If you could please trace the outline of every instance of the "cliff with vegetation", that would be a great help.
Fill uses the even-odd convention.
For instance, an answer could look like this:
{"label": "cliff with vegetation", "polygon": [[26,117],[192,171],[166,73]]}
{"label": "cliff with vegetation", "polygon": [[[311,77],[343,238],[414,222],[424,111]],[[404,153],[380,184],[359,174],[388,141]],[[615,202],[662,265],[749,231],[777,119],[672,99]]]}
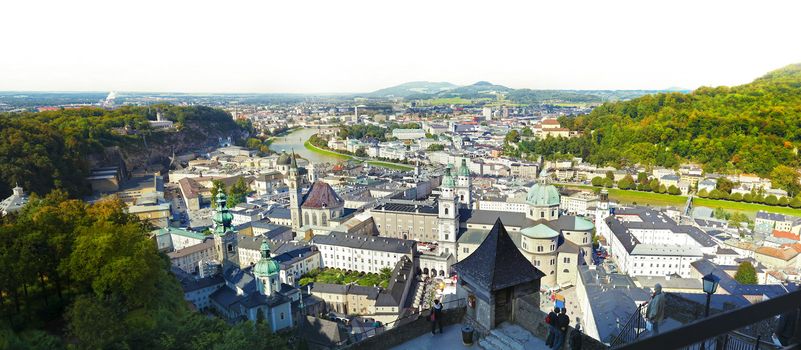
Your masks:
{"label": "cliff with vegetation", "polygon": [[[76,197],[87,193],[88,187],[85,178],[91,166],[123,162],[128,170],[143,168],[155,163],[166,164],[173,152],[179,153],[200,148],[216,142],[219,137],[238,136],[242,130],[241,126],[234,122],[229,114],[221,110],[198,106],[186,107],[161,105],[148,107],[123,107],[112,110],[93,108],[67,109],[34,113],[12,113],[0,114],[0,197],[10,192],[10,188],[18,183],[28,191],[44,194],[54,189],[62,189]],[[161,110],[165,119],[173,121],[175,126],[173,130],[158,131],[150,128],[148,120],[156,120],[156,110]]]}
{"label": "cliff with vegetation", "polygon": [[690,93],[663,93],[643,96],[629,101],[602,104],[589,114],[559,118],[563,126],[584,133],[581,137],[569,139],[551,139],[521,142],[518,148],[507,147],[507,153],[517,155],[528,153],[556,157],[573,155],[583,157],[592,163],[619,166],[637,165],[675,167],[683,162],[699,162],[707,172],[739,173],[753,173],[780,181],[788,176],[788,169],[799,167],[798,147],[801,143],[801,64],[794,64],[769,73],[748,84],[732,87],[701,87]]}

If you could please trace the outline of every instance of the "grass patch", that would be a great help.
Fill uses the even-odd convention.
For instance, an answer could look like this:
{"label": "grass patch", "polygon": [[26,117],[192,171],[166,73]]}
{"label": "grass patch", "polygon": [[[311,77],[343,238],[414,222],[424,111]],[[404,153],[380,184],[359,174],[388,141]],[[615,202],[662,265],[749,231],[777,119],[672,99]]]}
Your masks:
{"label": "grass patch", "polygon": [[313,152],[345,160],[353,158],[352,156],[344,154],[339,153],[332,151],[319,148],[313,145],[312,145],[308,140],[304,142],[304,147],[309,150]]}
{"label": "grass patch", "polygon": [[415,167],[386,162],[380,161],[375,161],[371,160],[366,162],[369,164],[375,166],[387,168],[389,169],[405,171],[411,170],[415,169],[413,168]]}
{"label": "grass patch", "polygon": [[454,97],[450,98],[439,98],[433,99],[421,100],[420,103],[424,105],[436,106],[441,105],[461,105],[472,104],[473,101],[469,99],[465,99],[460,97]]}
{"label": "grass patch", "polygon": [[[353,156],[333,151],[320,148],[313,145],[307,140],[304,144],[305,148],[313,152],[345,160],[351,159],[360,160]],[[410,170],[414,169],[414,167],[405,165],[388,162],[373,160],[367,160],[366,162],[371,165],[395,170],[399,170],[403,171]]]}
{"label": "grass patch", "polygon": [[353,283],[362,286],[379,286],[383,288],[387,288],[392,271],[390,268],[386,267],[381,269],[379,273],[369,273],[354,271],[349,271],[331,268],[321,269],[314,269],[301,276],[299,283],[301,287],[313,282],[336,284],[343,285]]}
{"label": "grass patch", "polygon": [[[659,206],[674,206],[682,209],[688,197],[665,194],[608,188],[610,199],[625,204],[631,204]],[[693,197],[693,206],[702,206],[712,208],[721,208],[728,211],[736,211],[754,217],[756,212],[761,210],[768,212],[797,216],[801,217],[801,209],[781,206],[770,206],[761,204],[740,202]],[[597,187],[592,186],[576,185],[567,185],[564,187],[591,190]]]}

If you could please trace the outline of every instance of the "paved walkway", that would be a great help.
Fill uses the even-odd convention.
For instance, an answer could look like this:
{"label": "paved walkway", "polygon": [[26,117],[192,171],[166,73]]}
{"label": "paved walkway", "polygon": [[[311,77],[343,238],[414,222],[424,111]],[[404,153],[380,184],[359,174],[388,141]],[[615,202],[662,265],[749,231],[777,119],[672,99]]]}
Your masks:
{"label": "paved walkway", "polygon": [[[462,325],[458,324],[443,328],[443,333],[434,335],[428,333],[390,349],[393,350],[422,350],[426,349],[439,350],[490,350],[484,347],[479,344],[478,339],[474,339],[473,345],[469,346],[465,346],[462,341],[461,329]],[[543,340],[536,337],[524,329],[516,325],[504,323],[497,328],[505,337],[512,338],[522,346],[525,350],[544,350],[549,349],[545,345]],[[501,349],[494,346],[491,350],[494,350]],[[504,345],[503,349],[508,349]]]}

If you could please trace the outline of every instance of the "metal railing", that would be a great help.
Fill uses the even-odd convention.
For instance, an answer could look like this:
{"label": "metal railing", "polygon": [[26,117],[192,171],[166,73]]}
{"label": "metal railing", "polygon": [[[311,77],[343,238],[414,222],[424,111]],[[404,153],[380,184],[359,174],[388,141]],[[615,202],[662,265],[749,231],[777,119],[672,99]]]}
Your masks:
{"label": "metal railing", "polygon": [[638,339],[645,329],[646,325],[645,315],[647,303],[646,302],[639,305],[634,313],[630,317],[620,330],[617,336],[614,336],[610,342],[612,347],[630,343]]}
{"label": "metal railing", "polygon": [[[801,289],[793,292],[751,305],[717,314],[650,337],[641,337],[633,342],[616,348],[618,349],[635,350],[681,349],[700,349],[702,342],[707,350],[729,349],[733,350],[748,349],[774,349],[779,348],[762,339],[769,340],[770,335],[763,333],[755,338],[738,332],[745,327],[759,323],[779,315],[793,314],[796,319],[801,311]],[[801,322],[794,322],[795,330],[791,344],[781,349],[801,349]]]}
{"label": "metal railing", "polygon": [[[359,342],[405,324],[416,320],[421,317],[427,317],[431,311],[431,307],[420,310],[412,310],[411,313],[395,320],[382,325],[381,327],[369,329],[360,333],[349,334],[348,339],[343,340],[335,344],[335,348],[340,348],[358,343]],[[464,298],[441,302],[443,306],[443,311],[466,307],[466,299]]]}

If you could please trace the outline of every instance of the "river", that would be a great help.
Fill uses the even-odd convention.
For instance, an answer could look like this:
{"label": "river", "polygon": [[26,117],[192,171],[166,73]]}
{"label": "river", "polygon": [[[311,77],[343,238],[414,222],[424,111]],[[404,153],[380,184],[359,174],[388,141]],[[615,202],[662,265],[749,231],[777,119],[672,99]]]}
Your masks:
{"label": "river", "polygon": [[317,127],[311,127],[309,128],[304,128],[294,131],[288,135],[276,138],[270,145],[270,149],[279,153],[283,151],[290,152],[293,150],[297,154],[313,163],[318,163],[329,162],[329,163],[341,161],[341,159],[334,157],[310,151],[304,147],[304,143],[314,134],[318,132]]}

